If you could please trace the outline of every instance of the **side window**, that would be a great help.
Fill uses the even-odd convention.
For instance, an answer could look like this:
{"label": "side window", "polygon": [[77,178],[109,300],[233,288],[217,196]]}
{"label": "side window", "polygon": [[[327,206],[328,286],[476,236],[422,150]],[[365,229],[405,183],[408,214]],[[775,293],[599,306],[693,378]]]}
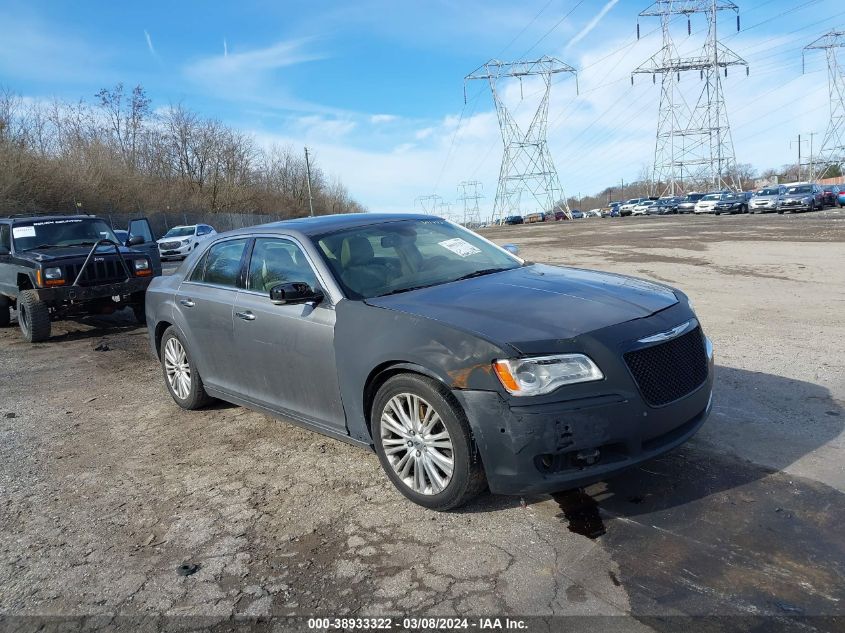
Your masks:
{"label": "side window", "polygon": [[129,224],[128,231],[130,237],[140,236],[144,239],[144,243],[154,242],[155,239],[148,221],[146,218],[132,219]]}
{"label": "side window", "polygon": [[191,281],[227,286],[236,287],[241,268],[241,263],[248,238],[230,240],[214,244],[203,257],[191,276]]}
{"label": "side window", "polygon": [[10,228],[8,227],[11,225],[3,223],[4,224],[0,224],[0,246],[7,250],[11,250]]}
{"label": "side window", "polygon": [[315,273],[302,250],[293,241],[277,238],[256,238],[250,264],[248,278],[250,289],[262,292],[268,292],[273,287],[281,283],[298,282],[303,282],[308,284],[313,288],[318,285]]}
{"label": "side window", "polygon": [[198,236],[205,235],[209,233],[210,233],[210,227],[209,227],[205,225],[199,225],[197,229],[196,233]]}

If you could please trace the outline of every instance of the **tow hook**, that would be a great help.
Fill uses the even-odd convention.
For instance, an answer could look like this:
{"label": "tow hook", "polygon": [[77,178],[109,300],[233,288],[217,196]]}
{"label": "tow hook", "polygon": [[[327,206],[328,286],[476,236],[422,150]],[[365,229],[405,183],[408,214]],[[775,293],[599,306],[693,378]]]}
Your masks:
{"label": "tow hook", "polygon": [[599,449],[592,449],[594,450],[579,451],[575,456],[575,460],[578,465],[585,466],[590,466],[594,464],[599,460],[600,454]]}

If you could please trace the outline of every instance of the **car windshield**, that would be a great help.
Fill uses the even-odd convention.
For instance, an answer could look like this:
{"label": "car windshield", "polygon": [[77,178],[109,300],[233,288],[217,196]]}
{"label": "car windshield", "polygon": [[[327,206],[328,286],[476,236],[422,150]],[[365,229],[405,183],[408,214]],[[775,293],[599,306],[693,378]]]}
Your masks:
{"label": "car windshield", "polygon": [[185,227],[175,227],[169,230],[163,237],[166,238],[171,238],[189,236],[194,234],[195,228],[194,226],[189,226]]}
{"label": "car windshield", "polygon": [[91,246],[101,239],[107,239],[118,243],[118,240],[111,228],[105,221],[97,218],[58,218],[54,219],[36,220],[15,224],[12,229],[12,234],[17,252],[42,248],[76,246]]}
{"label": "car windshield", "polygon": [[722,196],[722,194],[708,194],[702,197],[701,200],[704,201],[720,200]]}
{"label": "car windshield", "polygon": [[700,200],[704,197],[704,194],[688,194],[684,200],[688,202],[696,202]]}
{"label": "car windshield", "polygon": [[779,189],[775,188],[765,188],[757,193],[758,196],[769,196],[778,195],[779,193]]}
{"label": "car windshield", "polygon": [[796,187],[792,187],[788,188],[786,193],[791,194],[808,194],[812,192],[812,186],[798,186]]}
{"label": "car windshield", "polygon": [[347,295],[354,299],[363,299],[407,291],[515,268],[522,266],[521,261],[491,244],[476,234],[441,219],[427,220],[410,219],[358,227],[319,236],[314,239],[319,251]]}

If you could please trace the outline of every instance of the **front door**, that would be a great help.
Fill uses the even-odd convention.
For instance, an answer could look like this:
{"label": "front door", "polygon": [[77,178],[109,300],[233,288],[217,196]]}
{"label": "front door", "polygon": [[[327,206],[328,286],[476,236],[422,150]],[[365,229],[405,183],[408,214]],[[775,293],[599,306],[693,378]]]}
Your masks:
{"label": "front door", "polygon": [[246,287],[239,292],[235,303],[234,336],[244,358],[249,359],[245,370],[252,372],[249,382],[249,397],[273,410],[293,412],[340,432],[347,431],[337,378],[334,349],[335,309],[326,298],[321,304],[275,305],[270,301],[269,292],[272,287],[285,282],[303,282],[314,288],[322,286],[305,252],[294,240],[281,237],[256,237],[246,277]]}
{"label": "front door", "polygon": [[130,239],[135,236],[143,237],[144,243],[131,247],[136,250],[143,251],[150,259],[153,270],[153,274],[157,276],[162,274],[159,249],[147,217],[130,220],[128,228],[128,235]]}
{"label": "front door", "polygon": [[245,377],[236,359],[241,358],[240,351],[235,342],[233,327],[233,311],[238,289],[248,238],[222,240],[211,246],[188,277],[180,285],[176,293],[175,309],[178,316],[177,322],[187,340],[188,349],[204,382],[208,385],[239,395],[247,388]]}

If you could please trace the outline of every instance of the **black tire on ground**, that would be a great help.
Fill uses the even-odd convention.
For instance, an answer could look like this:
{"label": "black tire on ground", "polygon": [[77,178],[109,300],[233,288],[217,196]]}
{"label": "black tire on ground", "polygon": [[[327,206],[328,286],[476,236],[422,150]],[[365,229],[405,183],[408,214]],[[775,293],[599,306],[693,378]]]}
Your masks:
{"label": "black tire on ground", "polygon": [[783,214],[784,212],[784,211],[780,209],[776,212],[779,214]]}
{"label": "black tire on ground", "polygon": [[50,338],[51,326],[49,309],[46,303],[38,299],[36,292],[32,290],[25,290],[20,293],[17,300],[18,322],[24,339],[31,343],[41,342]]}
{"label": "black tire on ground", "polygon": [[4,296],[0,296],[0,327],[8,327],[10,323],[10,311],[11,303],[8,298]]}
{"label": "black tire on ground", "polygon": [[[201,409],[215,400],[206,392],[201,378],[191,357],[186,345],[179,335],[176,327],[170,326],[165,331],[162,337],[160,347],[161,364],[166,387],[177,404],[184,409],[191,410]],[[181,398],[174,389],[170,381],[165,355],[168,341],[174,338],[184,351],[189,371],[190,386],[185,397]]]}
{"label": "black tire on ground", "polygon": [[[379,389],[374,400],[370,417],[374,445],[383,469],[396,488],[411,501],[429,509],[444,511],[464,505],[486,489],[487,483],[482,463],[473,442],[469,424],[459,404],[443,385],[427,377],[416,374],[406,373],[391,377]],[[403,392],[419,396],[433,407],[448,432],[452,445],[453,473],[445,489],[435,494],[424,494],[415,491],[400,478],[389,461],[381,437],[382,426],[381,417],[390,399]]]}

